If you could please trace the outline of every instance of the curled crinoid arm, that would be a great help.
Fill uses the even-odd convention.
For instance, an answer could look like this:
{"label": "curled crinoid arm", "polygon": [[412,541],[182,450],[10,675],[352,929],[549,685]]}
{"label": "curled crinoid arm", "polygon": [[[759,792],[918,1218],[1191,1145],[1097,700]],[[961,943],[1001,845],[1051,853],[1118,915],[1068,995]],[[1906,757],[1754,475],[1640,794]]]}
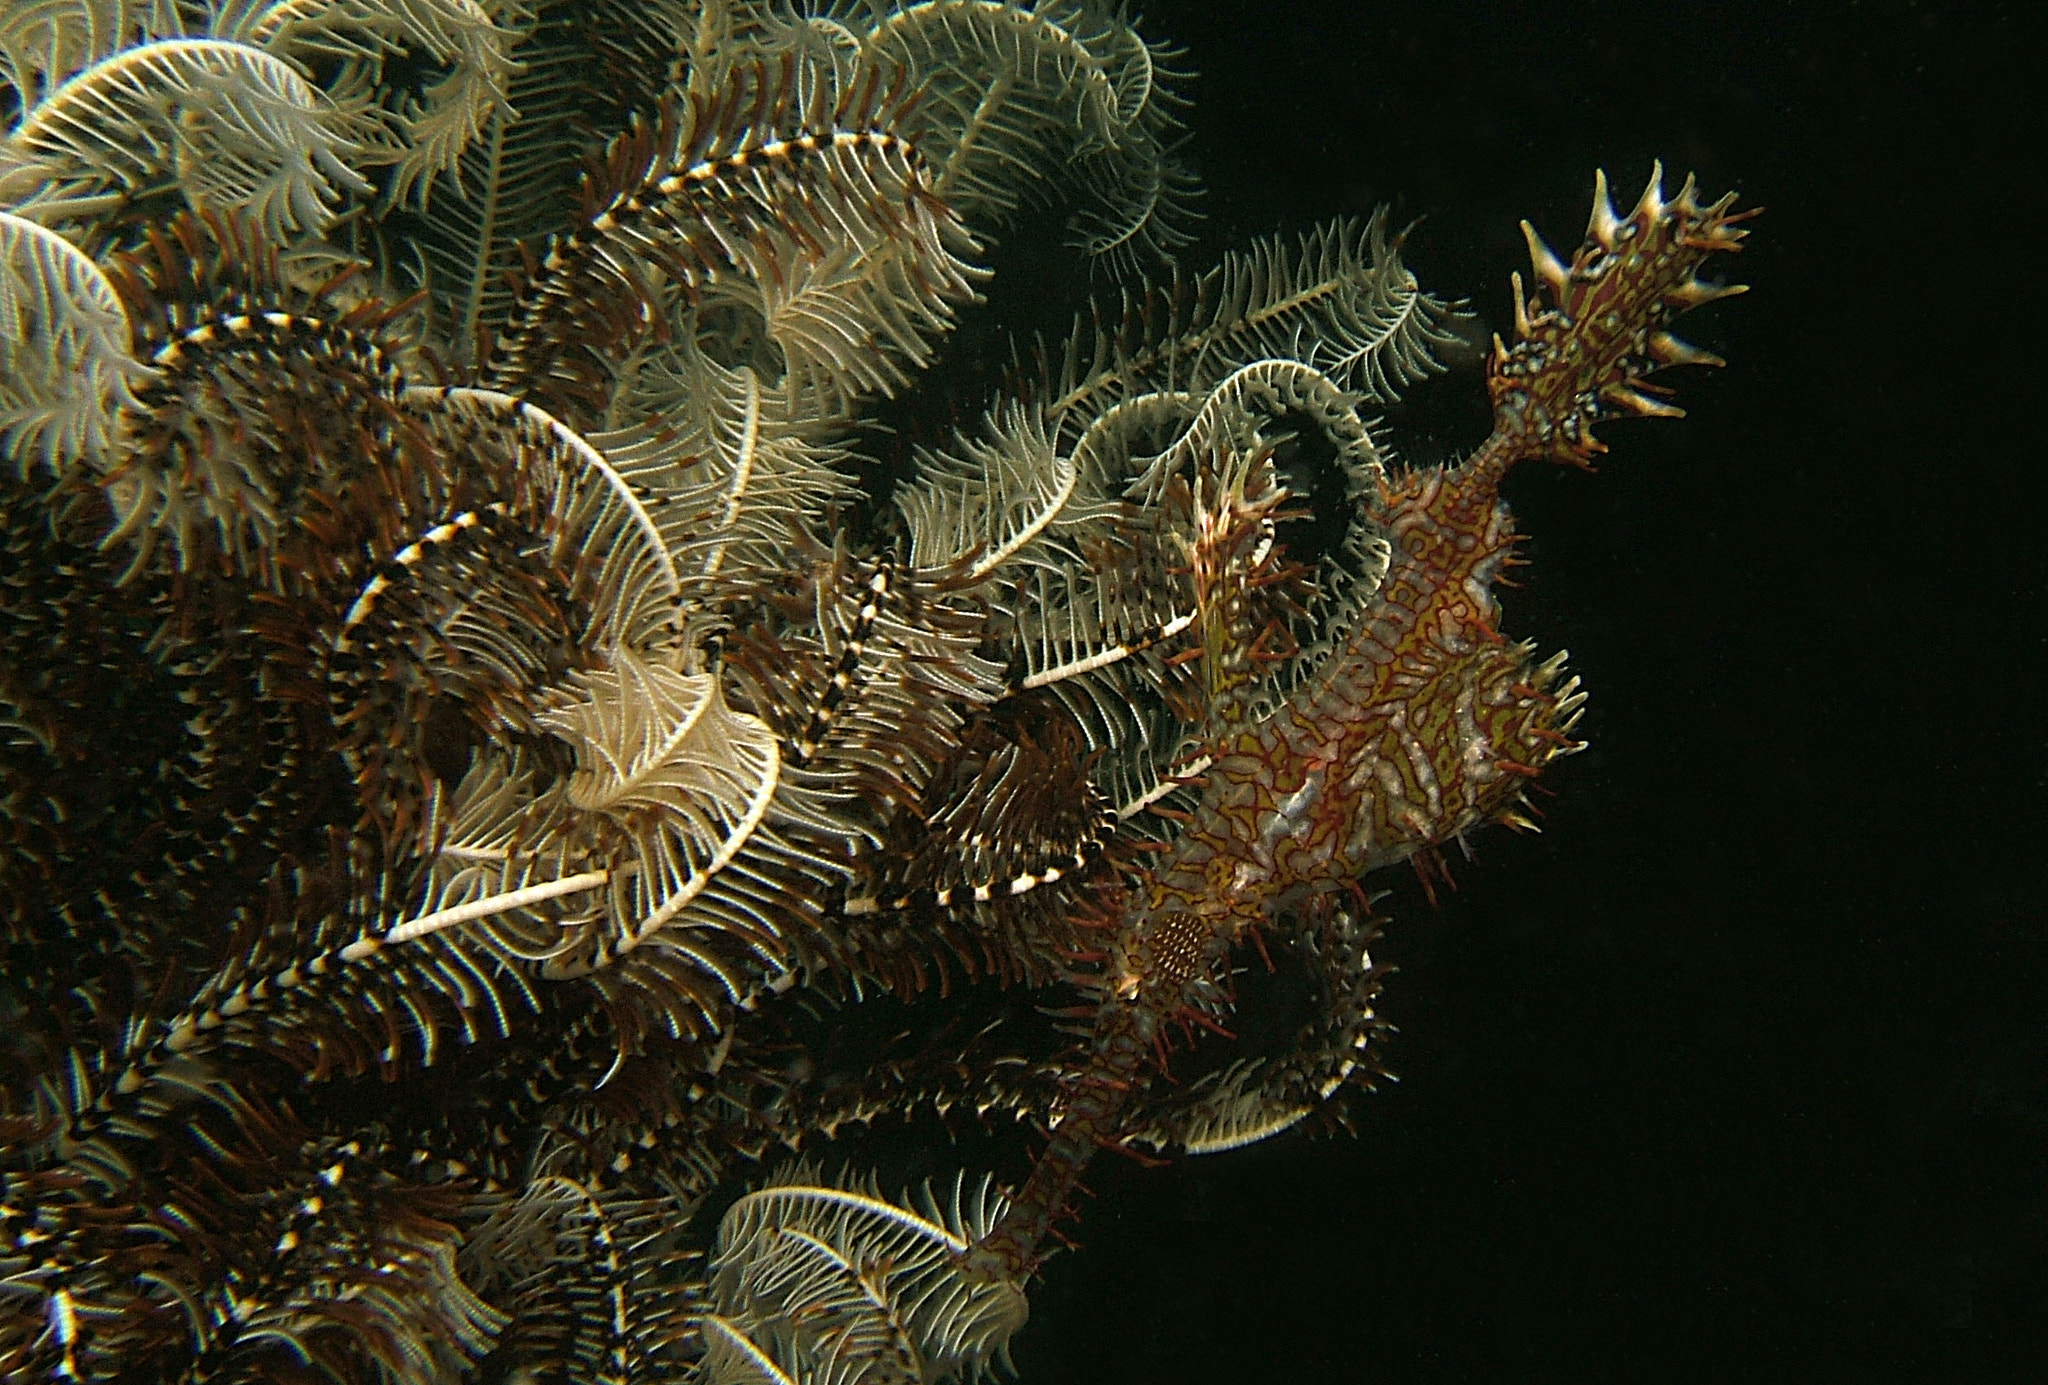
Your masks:
{"label": "curled crinoid arm", "polygon": [[809,1182],[800,1166],[793,1177],[744,1195],[724,1214],[711,1264],[709,1308],[700,1321],[705,1343],[704,1378],[714,1385],[730,1382],[805,1379],[837,1381],[974,1379],[1007,1362],[1007,1342],[1027,1316],[1022,1287],[1014,1281],[977,1279],[961,1272],[958,1257],[994,1226],[1005,1205],[989,1184],[957,1179],[944,1194],[927,1187],[915,1207],[884,1199],[872,1185],[849,1187]]}
{"label": "curled crinoid arm", "polygon": [[1175,153],[1180,140],[1180,49],[1143,38],[1122,8],[1080,0],[1017,6],[974,1],[841,7],[835,17],[868,53],[917,74],[917,100],[907,112],[904,133],[924,151],[933,171],[933,190],[975,225],[1009,222],[1031,200],[1072,199],[1069,243],[1120,272],[1149,263],[1188,243],[1194,182]]}
{"label": "curled crinoid arm", "polygon": [[1496,339],[1487,371],[1499,443],[1505,443],[1506,463],[1530,455],[1581,466],[1606,448],[1592,433],[1594,423],[1625,415],[1676,417],[1682,413],[1647,376],[1661,367],[1686,364],[1719,365],[1719,358],[1683,342],[1666,329],[1671,319],[1690,308],[1743,292],[1747,286],[1703,281],[1696,273],[1712,254],[1738,251],[1747,233],[1738,226],[1761,209],[1733,213],[1733,192],[1702,206],[1690,175],[1674,199],[1664,199],[1661,163],[1629,214],[1618,216],[1610,204],[1604,172],[1596,174],[1595,199],[1584,242],[1568,263],[1557,258],[1527,222],[1522,223],[1543,295],[1526,296],[1518,273],[1514,279],[1517,342],[1511,349]]}
{"label": "curled crinoid arm", "polygon": [[1371,956],[1382,920],[1371,912],[1372,900],[1325,893],[1277,914],[1271,935],[1260,940],[1257,957],[1234,982],[1240,1008],[1256,1006],[1260,993],[1287,987],[1310,989],[1326,998],[1292,1028],[1266,1030],[1254,1041],[1232,1043],[1194,1025],[1181,1026],[1196,1046],[1229,1053],[1228,1062],[1202,1070],[1199,1051],[1184,1080],[1150,1090],[1126,1119],[1127,1138],[1150,1149],[1199,1155],[1224,1152],[1270,1138],[1309,1120],[1348,1126],[1344,1099],[1355,1090],[1375,1090],[1380,1082],[1393,1080],[1381,1063],[1381,1048],[1391,1028],[1373,1008],[1388,968]]}
{"label": "curled crinoid arm", "polygon": [[[588,819],[593,852],[609,859],[609,917],[597,936],[547,962],[547,974],[580,975],[652,940],[742,854],[766,815],[782,770],[774,736],[758,719],[727,709],[714,676],[685,674],[622,649],[613,652],[607,668],[582,674],[541,714],[541,725],[576,748],[577,768],[567,785],[569,803]],[[754,922],[745,908],[735,908],[732,922],[749,932]],[[749,939],[773,960],[776,949],[771,935]],[[728,979],[728,988],[738,995],[741,983]],[[706,970],[723,971],[707,956]]]}
{"label": "curled crinoid arm", "polygon": [[344,515],[372,530],[377,517],[346,497],[365,475],[378,475],[377,487],[428,508],[446,491],[447,471],[424,439],[397,417],[405,383],[406,342],[391,329],[397,309],[372,297],[345,308],[333,293],[349,277],[346,271],[309,290],[293,283],[276,241],[245,216],[184,214],[150,230],[144,243],[108,259],[104,280],[118,298],[136,359],[149,375],[132,386],[117,419],[107,422],[119,446],[92,469],[116,520],[106,542],[133,549],[138,571],[161,549],[162,561],[191,572],[218,561],[282,594],[311,534]]}
{"label": "curled crinoid arm", "polygon": [[60,474],[82,459],[102,463],[113,443],[120,411],[138,407],[134,393],[157,374],[133,355],[133,340],[126,307],[99,265],[63,235],[22,217],[0,211],[0,380],[0,438],[25,476],[34,468]]}
{"label": "curled crinoid arm", "polygon": [[0,200],[48,225],[119,217],[127,206],[172,188],[194,209],[238,209],[278,241],[327,226],[339,214],[346,194],[363,195],[372,187],[358,170],[364,155],[344,106],[289,61],[249,44],[210,38],[161,37],[106,55],[47,91],[24,111],[0,148]]}
{"label": "curled crinoid arm", "polygon": [[960,257],[979,249],[969,232],[931,191],[929,173],[915,148],[892,131],[902,102],[903,74],[870,73],[827,106],[820,91],[803,89],[788,65],[748,69],[721,101],[692,103],[686,118],[673,108],[617,138],[585,191],[585,218],[578,230],[554,240],[528,277],[491,366],[492,383],[511,392],[560,395],[565,410],[609,397],[611,362],[675,326],[671,313],[689,306],[735,322],[735,338],[765,342],[762,363],[779,358],[779,388],[816,415],[840,415],[863,396],[894,393],[930,360],[935,340],[950,329],[954,305],[972,298],[980,271]]}

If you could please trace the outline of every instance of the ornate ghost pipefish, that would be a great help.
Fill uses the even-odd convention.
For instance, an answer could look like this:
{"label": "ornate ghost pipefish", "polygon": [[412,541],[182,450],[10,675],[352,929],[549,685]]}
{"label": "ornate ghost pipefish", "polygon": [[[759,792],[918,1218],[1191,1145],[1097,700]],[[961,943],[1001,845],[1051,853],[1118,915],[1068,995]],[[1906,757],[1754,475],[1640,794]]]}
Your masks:
{"label": "ornate ghost pipefish", "polygon": [[1710,255],[1739,250],[1754,209],[1731,215],[1734,193],[1701,206],[1690,176],[1674,199],[1663,198],[1661,164],[1630,214],[1617,216],[1600,173],[1585,242],[1566,264],[1523,222],[1542,296],[1528,296],[1514,274],[1516,344],[1494,340],[1486,375],[1494,411],[1491,436],[1460,466],[1414,470],[1389,480],[1371,504],[1392,549],[1390,568],[1323,665],[1266,721],[1233,730],[1215,743],[1191,822],[1154,865],[1103,885],[1093,902],[1111,936],[1101,970],[1092,977],[1094,1025],[1077,1078],[1028,1179],[991,1230],[958,1257],[973,1278],[1023,1280],[1039,1265],[1046,1236],[1096,1149],[1123,1145],[1122,1115],[1163,1064],[1168,1026],[1190,1023],[1217,1030],[1231,1007],[1226,984],[1231,956],[1290,899],[1347,888],[1362,874],[1447,842],[1487,819],[1529,827],[1518,810],[1524,789],[1549,761],[1581,748],[1569,735],[1583,699],[1575,679],[1560,681],[1563,654],[1537,664],[1528,644],[1510,644],[1498,633],[1492,586],[1519,540],[1498,490],[1514,464],[1533,457],[1583,467],[1605,448],[1591,428],[1605,418],[1682,414],[1646,376],[1667,365],[1722,363],[1665,330],[1678,313],[1745,289],[1695,277]]}

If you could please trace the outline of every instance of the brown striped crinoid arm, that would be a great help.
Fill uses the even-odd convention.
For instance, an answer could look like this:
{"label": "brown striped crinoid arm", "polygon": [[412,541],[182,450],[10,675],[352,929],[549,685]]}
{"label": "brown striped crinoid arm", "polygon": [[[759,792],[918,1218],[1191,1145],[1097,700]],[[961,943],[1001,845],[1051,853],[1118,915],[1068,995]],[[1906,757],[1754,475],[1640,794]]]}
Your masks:
{"label": "brown striped crinoid arm", "polygon": [[[303,289],[281,267],[277,247],[254,222],[234,216],[185,214],[150,232],[142,244],[113,258],[106,275],[131,324],[135,356],[151,369],[117,419],[117,446],[92,478],[112,509],[113,527],[104,542],[133,551],[136,571],[154,563],[188,572],[213,568],[283,595],[303,592],[292,577],[322,568],[319,531],[372,516],[398,530],[438,513],[449,483],[441,455],[400,418],[407,344],[391,326],[401,309],[369,294],[344,307],[336,291],[351,271]],[[345,549],[366,535],[346,534],[338,545]]]}
{"label": "brown striped crinoid arm", "polygon": [[614,141],[599,169],[586,182],[584,223],[552,243],[528,277],[489,368],[490,383],[574,415],[607,397],[610,363],[652,335],[668,332],[677,295],[685,306],[715,305],[740,324],[724,335],[765,342],[762,365],[774,368],[782,390],[820,416],[838,415],[858,396],[893,393],[930,359],[933,341],[950,328],[954,305],[972,298],[981,272],[959,257],[976,252],[976,242],[936,195],[916,150],[892,130],[902,103],[901,82],[872,72],[849,82],[829,106],[822,87],[797,82],[788,65],[742,69],[718,99],[670,108]]}

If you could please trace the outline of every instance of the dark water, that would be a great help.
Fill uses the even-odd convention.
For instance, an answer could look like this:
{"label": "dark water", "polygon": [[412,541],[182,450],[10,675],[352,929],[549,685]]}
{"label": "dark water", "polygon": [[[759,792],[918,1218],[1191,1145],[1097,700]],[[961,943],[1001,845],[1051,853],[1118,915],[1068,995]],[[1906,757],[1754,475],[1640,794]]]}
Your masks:
{"label": "dark water", "polygon": [[[1507,602],[1507,631],[1568,648],[1592,692],[1589,751],[1554,773],[1543,838],[1483,837],[1441,908],[1397,878],[1385,954],[1400,967],[1385,999],[1400,1085],[1357,1107],[1358,1140],[1293,1139],[1160,1172],[1099,1166],[1077,1254],[1050,1267],[1017,1355],[1026,1381],[2048,1380],[2048,906],[2041,902],[2044,620],[2036,377],[2040,101],[2028,94],[2041,51],[2022,7],[1882,4],[1480,6],[1273,1],[1151,7],[1147,28],[1189,46],[1210,242],[1218,246],[1387,201],[1420,224],[1407,251],[1426,285],[1504,321],[1525,215],[1562,249],[1580,234],[1596,165],[1633,195],[1655,158],[1768,209],[1738,267],[1752,294],[1695,315],[1684,333],[1730,358],[1728,371],[1683,380],[1684,423],[1609,425],[1613,454],[1597,476],[1529,473],[1510,486],[1536,564]],[[1411,453],[1469,445],[1485,429],[1468,373],[1396,420]]]}

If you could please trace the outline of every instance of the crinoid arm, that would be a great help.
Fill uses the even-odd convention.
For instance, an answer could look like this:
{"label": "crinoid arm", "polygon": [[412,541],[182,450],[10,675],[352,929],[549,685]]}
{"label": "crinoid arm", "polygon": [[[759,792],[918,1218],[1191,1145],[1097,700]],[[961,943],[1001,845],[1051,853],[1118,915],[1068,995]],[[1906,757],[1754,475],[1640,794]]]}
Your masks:
{"label": "crinoid arm", "polygon": [[62,234],[21,216],[0,210],[0,310],[7,314],[0,337],[0,432],[24,477],[32,467],[55,475],[80,460],[104,461],[121,410],[137,407],[136,390],[157,376],[152,368],[133,357],[131,331],[124,304],[100,267]]}
{"label": "crinoid arm", "polygon": [[989,1184],[957,1178],[943,1197],[926,1186],[916,1206],[885,1200],[873,1187],[845,1187],[809,1181],[774,1183],[741,1197],[722,1218],[711,1267],[708,1311],[703,1318],[708,1385],[770,1380],[827,1379],[837,1382],[972,1379],[1007,1360],[1007,1343],[1028,1314],[1021,1284],[1007,1280],[978,1280],[961,1273],[957,1260],[976,1239],[987,1234],[1005,1206]]}
{"label": "crinoid arm", "polygon": [[0,195],[47,220],[89,216],[149,191],[158,180],[173,179],[195,206],[246,210],[274,237],[326,226],[337,213],[344,194],[368,192],[370,186],[356,168],[362,149],[350,135],[347,113],[295,65],[253,45],[209,38],[179,36],[118,51],[71,77],[28,111],[0,147]]}

